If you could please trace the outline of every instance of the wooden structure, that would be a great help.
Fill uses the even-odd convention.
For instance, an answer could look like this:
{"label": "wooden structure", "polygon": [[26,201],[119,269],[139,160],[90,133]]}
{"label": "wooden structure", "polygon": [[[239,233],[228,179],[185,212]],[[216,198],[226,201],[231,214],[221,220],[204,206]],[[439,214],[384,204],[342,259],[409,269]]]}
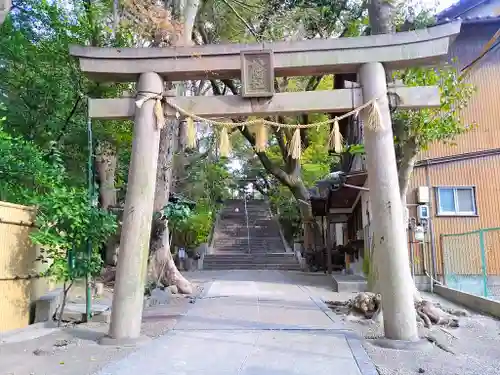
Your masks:
{"label": "wooden structure", "polygon": [[[417,336],[413,301],[408,290],[412,282],[408,264],[408,255],[397,250],[403,241],[401,223],[402,208],[397,187],[397,173],[387,92],[396,89],[387,86],[385,70],[436,64],[447,54],[450,41],[460,30],[460,23],[452,23],[433,28],[397,34],[322,40],[311,40],[289,43],[263,43],[251,45],[210,45],[193,47],[125,49],[82,47],[71,47],[71,54],[79,58],[81,70],[93,80],[137,82],[137,98],[141,103],[134,109],[131,99],[107,99],[91,102],[90,116],[102,118],[135,118],[134,138],[116,283],[110,331],[111,339],[122,341],[139,337],[143,302],[143,288],[152,215],[160,128],[164,124],[159,120],[158,107],[163,96],[164,80],[172,81],[233,78],[242,79],[243,97],[197,98],[170,98],[187,112],[208,117],[231,114],[241,116],[279,113],[322,112],[344,112],[348,109],[355,109],[358,103],[371,103],[371,110],[362,110],[360,114],[365,124],[374,124],[366,130],[366,149],[369,162],[370,192],[374,198],[374,215],[381,218],[377,232],[382,242],[380,282],[383,288],[385,329],[387,338],[415,340]],[[294,76],[319,75],[328,73],[358,73],[361,87],[338,92],[285,93],[272,96],[273,76]],[[436,88],[406,88],[400,90],[401,108],[414,108],[439,105]],[[165,106],[167,117],[176,114]],[[114,115],[107,117],[101,106]]]}

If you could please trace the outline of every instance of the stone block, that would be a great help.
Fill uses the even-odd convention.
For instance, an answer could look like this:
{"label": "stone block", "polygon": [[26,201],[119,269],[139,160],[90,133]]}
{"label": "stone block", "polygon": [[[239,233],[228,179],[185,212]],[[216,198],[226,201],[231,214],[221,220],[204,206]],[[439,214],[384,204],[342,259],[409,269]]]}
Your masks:
{"label": "stone block", "polygon": [[338,292],[363,292],[367,290],[367,283],[366,278],[356,275],[349,275],[336,274],[332,275],[333,287],[333,291]]}
{"label": "stone block", "polygon": [[145,300],[145,307],[151,307],[159,305],[164,305],[169,303],[170,302],[172,293],[171,292],[168,288],[163,289],[159,288],[156,288],[151,291],[151,295]]}
{"label": "stone block", "polygon": [[43,322],[52,321],[55,314],[62,302],[63,296],[63,288],[58,288],[40,297],[35,303],[35,316],[34,323],[38,323]]}

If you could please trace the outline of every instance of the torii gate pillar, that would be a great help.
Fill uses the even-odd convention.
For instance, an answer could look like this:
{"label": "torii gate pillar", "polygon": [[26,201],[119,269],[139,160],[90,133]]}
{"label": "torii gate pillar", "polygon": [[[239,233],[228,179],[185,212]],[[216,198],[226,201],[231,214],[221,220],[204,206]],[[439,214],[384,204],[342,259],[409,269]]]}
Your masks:
{"label": "torii gate pillar", "polygon": [[[156,180],[157,163],[158,159],[160,135],[154,112],[155,100],[148,100],[139,108],[135,112],[132,151],[124,213],[124,218],[120,241],[120,254],[118,258],[115,287],[113,296],[111,321],[109,335],[100,342],[104,344],[125,344],[129,341],[133,341],[140,337],[144,295],[144,286],[146,277]],[[163,91],[163,80],[158,74],[149,72],[140,74],[137,86],[137,93],[156,93],[161,95]]]}
{"label": "torii gate pillar", "polygon": [[[374,130],[365,125],[364,132],[364,142],[367,159],[368,183],[370,191],[372,214],[373,236],[376,246],[373,263],[377,265],[375,276],[382,295],[383,314],[385,335],[387,339],[415,341],[419,339],[418,335],[413,297],[413,288],[406,239],[406,230],[403,218],[403,207],[399,191],[397,165],[395,155],[391,117],[386,93],[387,86],[385,69],[381,63],[374,62],[365,64],[359,69],[359,77],[365,102],[376,98],[380,109],[381,125],[380,129]],[[364,124],[369,124],[368,110],[363,110],[361,114]]]}

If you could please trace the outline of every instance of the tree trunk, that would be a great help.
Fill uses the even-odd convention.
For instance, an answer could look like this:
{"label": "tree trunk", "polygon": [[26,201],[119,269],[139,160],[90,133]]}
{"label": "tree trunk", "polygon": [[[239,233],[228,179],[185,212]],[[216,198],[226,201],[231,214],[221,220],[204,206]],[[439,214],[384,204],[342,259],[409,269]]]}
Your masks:
{"label": "tree trunk", "polygon": [[298,179],[290,188],[293,195],[297,202],[301,218],[304,228],[304,250],[307,252],[314,252],[316,247],[315,245],[317,238],[321,235],[313,213],[310,198],[310,194],[302,180]]}
{"label": "tree trunk", "polygon": [[[192,284],[182,276],[176,266],[171,253],[168,226],[168,222],[156,215],[153,221],[153,229],[151,245],[152,256],[150,262],[150,269],[156,280],[168,285],[176,285],[180,293],[191,294],[193,290]],[[168,203],[169,197],[173,182],[173,170],[174,156],[176,145],[182,144],[177,139],[179,128],[179,121],[176,119],[167,120],[167,126],[162,130],[161,135],[156,189],[154,210],[157,212],[161,211]],[[200,0],[180,0],[174,2],[172,12],[177,19],[183,23],[182,33],[174,40],[175,46],[190,45],[193,28],[198,9],[200,4]]]}
{"label": "tree trunk", "polygon": [[159,282],[165,285],[176,285],[180,293],[191,294],[193,290],[191,283],[181,275],[176,266],[171,253],[169,229],[167,220],[163,219],[160,214],[162,210],[168,203],[172,182],[172,172],[175,142],[175,137],[177,133],[177,120],[168,120],[166,125],[162,130],[160,136],[160,143],[155,195],[154,210],[155,214],[153,221],[150,251],[151,249],[150,268],[150,272],[155,282]]}
{"label": "tree trunk", "polygon": [[[396,0],[371,0],[368,7],[371,30],[371,35],[395,33],[394,21],[394,11],[398,1]],[[405,147],[400,162],[398,170],[398,177],[401,197],[403,205],[403,216],[402,220],[407,220],[406,215],[406,196],[409,184],[409,180],[411,176],[416,159],[417,152],[416,145],[413,151],[409,147]],[[418,302],[422,300],[419,292],[414,282],[413,285],[413,291],[414,301]],[[374,280],[372,275],[370,280],[374,291],[379,292],[376,280]],[[376,264],[372,264],[372,270],[376,275]],[[386,73],[390,76],[390,71]],[[374,247],[373,252],[377,251]]]}
{"label": "tree trunk", "polygon": [[2,25],[10,10],[12,6],[12,0],[1,0],[0,3],[0,25]]}
{"label": "tree trunk", "polygon": [[99,142],[96,148],[96,167],[99,183],[99,195],[101,207],[106,210],[111,206],[116,206],[117,198],[115,186],[115,181],[117,162],[117,156],[115,148],[109,142]]}
{"label": "tree trunk", "polygon": [[417,144],[413,141],[408,141],[401,147],[401,157],[398,164],[398,176],[400,191],[401,198],[404,199],[405,205],[406,208],[406,196],[408,191],[409,183],[411,176],[413,172],[418,153],[418,148]]}
{"label": "tree trunk", "polygon": [[[371,35],[388,34],[395,32],[394,22],[394,12],[397,0],[370,0],[368,3],[368,9],[371,32]],[[380,289],[376,279],[377,271],[377,265],[374,260],[376,251],[376,245],[374,241],[373,245],[370,263],[369,286],[372,291],[376,293],[380,293]],[[406,213],[406,192],[408,188],[408,180],[404,186],[401,183],[402,173],[403,175],[409,171],[403,171],[400,163],[398,170],[398,178],[400,185],[400,193],[403,205],[403,213]],[[404,190],[405,193],[403,201],[402,191]],[[411,174],[411,170],[409,172],[408,179]],[[404,220],[405,215],[403,215],[402,220]],[[389,75],[390,75],[390,72],[385,72]]]}
{"label": "tree trunk", "polygon": [[[402,155],[401,156],[398,167],[398,177],[400,190],[400,194],[402,202],[404,208],[407,208],[407,196],[409,185],[410,179],[413,172],[418,153],[418,147],[416,143],[412,141],[409,141],[405,144],[404,144],[401,150]],[[422,301],[421,295],[417,288],[415,282],[413,285],[413,295],[415,303],[418,303]],[[408,224],[408,218],[406,214],[408,211],[405,209],[404,212],[405,214],[403,218],[404,222]]]}
{"label": "tree trunk", "polygon": [[[99,199],[101,206],[104,210],[110,210],[108,209],[117,205],[117,197],[115,185],[116,169],[118,160],[116,150],[109,142],[99,142],[96,148],[96,154],[95,163],[97,175],[97,179],[99,182]],[[105,264],[111,266],[116,266],[118,256],[120,235],[117,233],[109,238],[106,244],[105,257]]]}
{"label": "tree trunk", "polygon": [[395,29],[393,21],[394,19],[394,11],[396,6],[397,0],[369,0],[368,3],[368,8],[371,31],[372,35],[395,33]]}

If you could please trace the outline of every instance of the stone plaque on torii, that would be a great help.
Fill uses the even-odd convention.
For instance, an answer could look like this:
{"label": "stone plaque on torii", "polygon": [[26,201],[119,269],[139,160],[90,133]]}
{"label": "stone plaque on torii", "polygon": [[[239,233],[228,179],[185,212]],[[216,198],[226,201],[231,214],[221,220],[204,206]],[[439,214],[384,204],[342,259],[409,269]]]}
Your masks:
{"label": "stone plaque on torii", "polygon": [[272,50],[266,51],[241,51],[241,96],[244,98],[268,98],[274,96],[274,77],[273,54]]}
{"label": "stone plaque on torii", "polygon": [[[415,340],[417,336],[412,290],[402,205],[397,184],[397,171],[387,93],[394,93],[399,96],[398,107],[405,110],[440,106],[438,87],[400,87],[387,85],[385,71],[424,65],[436,65],[447,55],[451,40],[458,35],[461,25],[459,21],[426,29],[402,33],[348,38],[240,45],[236,44],[165,48],[121,48],[71,47],[71,54],[79,58],[81,70],[91,79],[98,81],[137,82],[137,100],[153,92],[155,100],[145,100],[138,109],[133,98],[89,99],[89,117],[103,119],[134,119],[133,155],[131,161],[113,303],[110,337],[119,341],[139,338],[143,303],[144,273],[147,263],[160,133],[155,112],[163,92],[164,80],[173,81],[209,79],[243,78],[241,96],[185,97],[169,98],[169,103],[202,117],[260,116],[314,112],[340,113],[350,111],[367,102],[376,102],[379,114],[380,129],[365,129],[365,147],[367,158],[368,183],[371,197],[374,232],[381,245],[376,254],[380,257],[379,280],[383,296],[385,332],[388,339]],[[358,73],[360,87],[340,90],[284,93],[273,94],[273,77],[319,75],[336,73]],[[165,116],[176,116],[177,112],[172,106],[164,105]],[[369,123],[369,112],[364,110],[360,113],[364,123]],[[413,316],[405,315],[409,310]]]}

